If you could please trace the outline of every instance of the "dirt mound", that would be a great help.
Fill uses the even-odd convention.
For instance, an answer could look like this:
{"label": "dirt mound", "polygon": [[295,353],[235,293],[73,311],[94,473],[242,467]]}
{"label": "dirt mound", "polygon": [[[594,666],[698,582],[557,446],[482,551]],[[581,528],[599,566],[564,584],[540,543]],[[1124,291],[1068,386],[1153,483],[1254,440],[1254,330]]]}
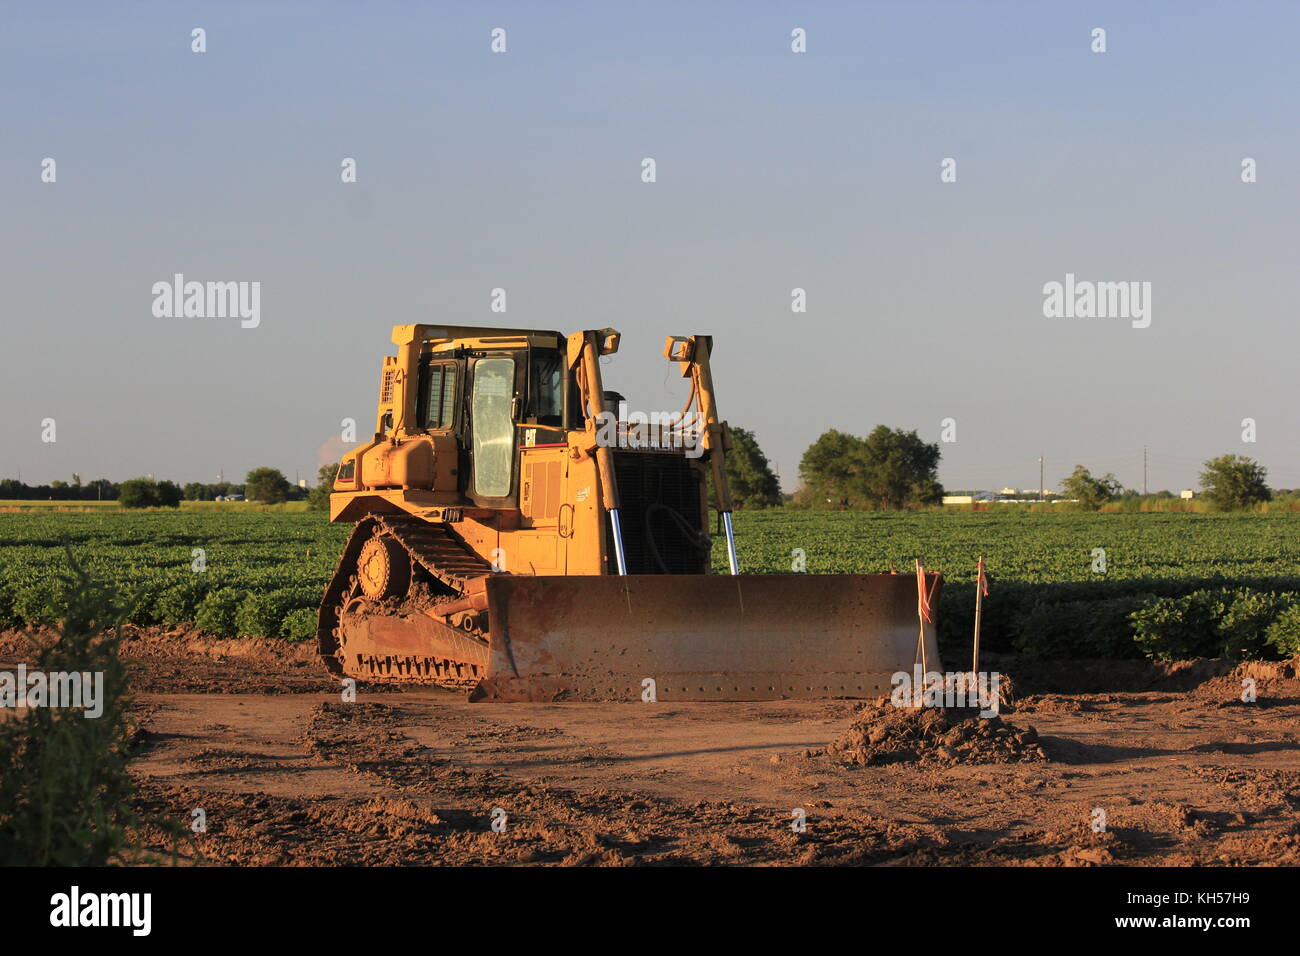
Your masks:
{"label": "dirt mound", "polygon": [[[1209,702],[1216,706],[1258,706],[1262,708],[1300,703],[1300,658],[1287,661],[1271,662],[1256,661],[1239,664],[1230,674],[1206,681],[1195,689],[1194,695],[1198,703]],[[1254,693],[1254,700],[1245,700],[1248,690]]]}
{"label": "dirt mound", "polygon": [[848,730],[827,747],[828,755],[846,764],[865,766],[899,762],[941,765],[1005,763],[1041,761],[1048,759],[1033,727],[1022,728],[1004,721],[999,717],[983,718],[971,715],[971,711],[952,711],[934,708],[898,708],[884,701],[864,705]]}

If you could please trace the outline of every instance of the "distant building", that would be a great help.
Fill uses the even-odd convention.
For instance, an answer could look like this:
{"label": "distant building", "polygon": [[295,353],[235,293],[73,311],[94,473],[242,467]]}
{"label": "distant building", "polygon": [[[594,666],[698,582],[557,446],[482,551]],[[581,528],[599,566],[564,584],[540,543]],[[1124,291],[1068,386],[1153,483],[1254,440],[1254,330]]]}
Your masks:
{"label": "distant building", "polygon": [[977,492],[969,494],[959,494],[945,495],[942,500],[943,505],[950,505],[971,504],[979,502],[986,502],[995,500],[995,496],[989,492]]}

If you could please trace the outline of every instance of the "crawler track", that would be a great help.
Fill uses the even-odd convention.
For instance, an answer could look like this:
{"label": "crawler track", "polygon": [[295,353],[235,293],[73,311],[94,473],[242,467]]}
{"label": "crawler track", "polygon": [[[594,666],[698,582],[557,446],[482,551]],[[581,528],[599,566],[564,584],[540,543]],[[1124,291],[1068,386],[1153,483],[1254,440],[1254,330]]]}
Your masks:
{"label": "crawler track", "polygon": [[[486,617],[464,617],[462,626],[452,626],[426,613],[436,604],[463,596],[472,580],[491,573],[491,566],[476,554],[445,525],[403,516],[372,515],[357,523],[324,594],[318,614],[317,638],[320,657],[332,675],[371,682],[425,684],[462,688],[473,687],[485,674],[487,649]],[[408,554],[414,572],[410,595],[378,602],[365,598],[358,581],[358,560],[367,541],[376,536],[392,537]]]}

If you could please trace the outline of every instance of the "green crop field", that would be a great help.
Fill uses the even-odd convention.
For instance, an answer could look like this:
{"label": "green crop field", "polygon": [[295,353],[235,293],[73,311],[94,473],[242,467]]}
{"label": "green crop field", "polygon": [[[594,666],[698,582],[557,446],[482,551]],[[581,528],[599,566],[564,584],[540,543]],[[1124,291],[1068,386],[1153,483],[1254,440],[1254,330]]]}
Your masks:
{"label": "green crop field", "polygon": [[115,583],[129,623],[143,625],[194,622],[215,633],[230,636],[239,634],[302,639],[314,631],[314,609],[351,526],[330,525],[321,513],[281,511],[241,512],[236,502],[228,508],[94,513],[15,513],[0,515],[0,624],[11,626],[45,617],[54,591],[52,580],[67,565],[64,544],[91,576]]}
{"label": "green crop field", "polygon": [[[1043,656],[1171,656],[1220,653],[1272,656],[1290,652],[1300,618],[1300,513],[1252,514],[953,512],[889,513],[777,510],[736,514],[741,569],[753,573],[790,572],[801,556],[809,573],[911,571],[914,557],[946,576],[940,607],[940,635],[950,646],[968,643],[973,614],[975,561],[983,553],[992,583],[984,614],[985,647]],[[64,543],[92,575],[116,584],[130,624],[195,624],[215,634],[304,638],[313,633],[314,608],[351,526],[329,524],[319,512],[243,511],[238,505],[218,510],[76,513],[32,511],[0,514],[0,626],[11,627],[50,616],[54,577],[66,566]],[[715,569],[726,570],[721,540],[715,543]]]}

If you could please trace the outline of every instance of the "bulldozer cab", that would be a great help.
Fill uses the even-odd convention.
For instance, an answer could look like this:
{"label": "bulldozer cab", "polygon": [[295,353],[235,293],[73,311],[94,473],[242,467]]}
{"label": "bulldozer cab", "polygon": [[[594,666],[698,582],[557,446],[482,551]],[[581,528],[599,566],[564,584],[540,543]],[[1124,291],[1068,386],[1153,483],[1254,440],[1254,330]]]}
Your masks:
{"label": "bulldozer cab", "polygon": [[460,349],[453,355],[424,352],[419,359],[417,424],[426,431],[456,438],[459,450],[457,490],[476,506],[497,509],[518,507],[520,448],[564,445],[566,429],[582,427],[581,407],[573,378],[567,371],[560,346],[530,345],[516,349]]}

